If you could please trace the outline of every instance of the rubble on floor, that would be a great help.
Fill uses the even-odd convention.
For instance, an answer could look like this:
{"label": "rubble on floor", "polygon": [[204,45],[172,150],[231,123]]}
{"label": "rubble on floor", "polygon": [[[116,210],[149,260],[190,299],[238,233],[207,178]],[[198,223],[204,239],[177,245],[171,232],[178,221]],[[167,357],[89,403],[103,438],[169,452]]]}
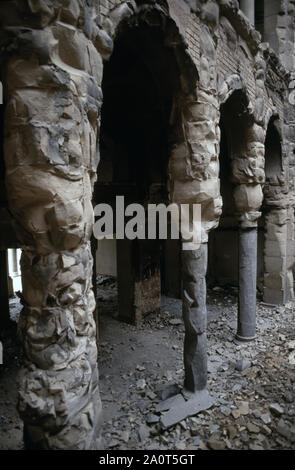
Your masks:
{"label": "rubble on floor", "polygon": [[[119,323],[103,312],[100,321],[101,341],[99,355],[99,365],[101,376],[101,394],[105,412],[104,435],[107,449],[203,450],[240,449],[260,450],[267,449],[295,449],[295,372],[291,352],[295,351],[294,304],[290,303],[284,307],[271,307],[259,302],[257,308],[257,339],[249,343],[240,343],[235,339],[237,310],[237,290],[232,288],[228,289],[217,288],[208,291],[208,360],[209,370],[208,389],[215,402],[212,407],[164,430],[161,421],[163,412],[160,402],[178,394],[178,401],[183,381],[182,351],[184,328],[181,320],[181,301],[164,297],[161,313],[148,315],[140,327]],[[101,312],[110,310],[107,301],[100,304]],[[170,393],[163,395],[159,391],[168,389],[166,384],[170,384]]]}
{"label": "rubble on floor", "polygon": [[[105,278],[98,287],[99,329],[100,340],[99,351],[100,387],[104,411],[103,433],[106,449],[120,450],[129,449],[159,450],[286,449],[295,449],[295,372],[293,359],[295,350],[295,302],[282,307],[271,307],[259,302],[257,309],[257,339],[250,343],[239,343],[235,338],[237,310],[237,289],[214,289],[208,291],[208,363],[209,369],[208,390],[214,401],[213,406],[195,416],[188,417],[177,424],[164,429],[161,420],[164,412],[159,404],[173,396],[181,394],[183,379],[183,346],[184,328],[181,319],[181,300],[163,297],[161,313],[148,315],[139,327],[125,324],[116,320],[116,282]],[[8,337],[5,341],[9,348],[4,348],[9,359],[1,373],[0,386],[0,449],[22,449],[22,424],[15,409],[17,400],[16,377],[21,357],[15,338]],[[16,318],[19,306],[14,306]]]}
{"label": "rubble on floor", "polygon": [[17,377],[22,361],[22,355],[19,344],[16,337],[16,321],[18,320],[21,308],[21,305],[18,296],[10,300],[10,316],[14,323],[11,322],[10,327],[0,332],[0,339],[3,345],[3,365],[0,366],[0,450],[19,450],[23,449],[23,423],[18,414],[16,409],[17,397]]}

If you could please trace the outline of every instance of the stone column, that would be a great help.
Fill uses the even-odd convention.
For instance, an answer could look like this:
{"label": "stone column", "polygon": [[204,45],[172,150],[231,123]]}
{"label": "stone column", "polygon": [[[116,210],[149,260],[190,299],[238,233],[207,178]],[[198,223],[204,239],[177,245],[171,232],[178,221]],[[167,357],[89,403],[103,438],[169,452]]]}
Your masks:
{"label": "stone column", "polygon": [[18,410],[24,422],[24,442],[27,449],[81,450],[97,448],[97,429],[101,408],[98,386],[97,353],[96,346],[96,331],[93,313],[95,306],[95,299],[91,288],[92,262],[90,243],[86,243],[75,250],[64,250],[59,253],[41,255],[35,250],[23,250],[21,265],[25,306],[21,314],[18,327],[25,355],[25,363],[20,375],[20,384]]}
{"label": "stone column", "polygon": [[[195,203],[201,206],[200,230],[201,234],[199,247],[195,250],[182,250],[183,302],[183,315],[185,327],[184,361],[185,371],[185,379],[184,388],[194,395],[208,396],[199,408],[193,407],[194,413],[209,406],[208,394],[205,393],[207,380],[207,365],[206,330],[207,317],[206,308],[206,282],[208,233],[218,226],[219,220],[222,210],[222,200],[220,195],[219,168],[218,158],[220,141],[220,134],[219,123],[220,119],[219,102],[217,95],[216,54],[216,45],[210,32],[214,23],[210,17],[210,29],[202,23],[200,34],[200,57],[199,80],[196,90],[186,97],[181,104],[181,112],[177,115],[175,124],[176,128],[174,135],[176,140],[172,148],[169,166],[170,185],[169,190],[170,200],[179,204],[189,204],[191,209]],[[204,10],[204,18],[209,18]],[[215,11],[218,15],[218,6]]]}
{"label": "stone column", "polygon": [[261,185],[257,184],[239,184],[234,191],[234,196],[236,208],[238,212],[240,228],[239,233],[239,295],[237,339],[244,341],[250,341],[255,338],[256,322],[256,295],[257,273],[257,222],[261,214],[258,210],[261,206],[263,195]]}
{"label": "stone column", "polygon": [[207,243],[203,243],[198,250],[190,251],[182,251],[183,298],[183,316],[185,328],[184,355],[185,379],[184,387],[191,392],[196,392],[206,388],[207,380],[207,349],[206,330],[207,320],[206,297],[206,279],[205,279],[207,268]]}
{"label": "stone column", "polygon": [[239,292],[238,315],[238,326],[236,338],[240,340],[249,341],[255,338],[256,326],[256,294],[257,272],[257,227],[251,228],[240,228],[239,235]]}
{"label": "stone column", "polygon": [[240,8],[248,19],[253,26],[255,23],[255,0],[240,0]]}
{"label": "stone column", "polygon": [[[19,379],[19,391],[18,410],[24,422],[24,446],[29,449],[76,450],[96,449],[100,447],[98,430],[101,410],[98,382],[96,331],[94,318],[95,300],[92,288],[92,259],[90,241],[94,217],[91,202],[99,155],[97,149],[100,110],[102,102],[101,82],[102,76],[102,58],[86,36],[60,21],[50,27],[26,30],[15,28],[13,32],[18,49],[6,61],[4,82],[6,99],[4,149],[6,168],[6,184],[10,211],[13,215],[17,233],[23,250],[21,261],[24,306],[18,325],[24,352],[24,362]],[[29,56],[23,52],[22,47],[29,48]]]}
{"label": "stone column", "polygon": [[[218,157],[220,133],[218,125],[220,117],[216,98],[207,93],[203,88],[198,88],[198,98],[191,97],[184,108],[182,120],[185,133],[183,137],[184,143],[177,143],[173,149],[169,165],[170,174],[173,181],[170,188],[171,201],[183,204],[199,204],[201,208],[201,243],[199,248],[195,250],[182,250],[183,316],[185,327],[184,360],[185,374],[185,390],[195,393],[206,388],[207,374],[206,324],[207,320],[206,307],[206,289],[207,251],[208,233],[218,225],[222,204],[219,188],[218,174],[219,170]],[[211,41],[205,31],[203,40]],[[191,161],[186,157],[191,152]],[[179,131],[180,139],[182,136]],[[202,143],[200,144],[200,135]]]}
{"label": "stone column", "polygon": [[[277,304],[282,304],[288,301],[292,297],[293,283],[292,276],[288,283],[288,271],[292,269],[294,261],[293,257],[294,249],[292,238],[293,226],[289,227],[288,212],[286,208],[282,207],[268,206],[268,212],[265,217],[265,232],[264,255],[264,294],[263,298],[266,303]],[[289,283],[290,288],[287,288]]]}

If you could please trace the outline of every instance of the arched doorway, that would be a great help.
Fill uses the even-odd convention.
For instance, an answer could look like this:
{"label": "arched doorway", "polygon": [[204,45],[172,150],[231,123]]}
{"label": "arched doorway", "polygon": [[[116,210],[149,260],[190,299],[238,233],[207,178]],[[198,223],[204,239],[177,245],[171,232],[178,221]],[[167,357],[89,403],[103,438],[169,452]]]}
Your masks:
{"label": "arched doorway", "polygon": [[284,180],[282,161],[282,147],[280,126],[280,122],[277,116],[273,116],[269,122],[266,134],[265,145],[265,173],[266,179],[264,187],[264,197],[262,209],[262,216],[259,223],[258,277],[260,290],[263,294],[263,299],[266,303],[275,304],[281,304],[288,300],[288,293],[292,287],[287,288],[286,284],[287,280],[283,273],[287,269],[283,267],[287,261],[286,250],[288,234],[287,225],[287,213],[282,200]]}
{"label": "arched doorway", "polygon": [[247,98],[243,90],[235,90],[221,107],[220,124],[221,137],[219,158],[220,170],[219,174],[220,182],[220,191],[223,203],[222,212],[219,225],[209,236],[209,255],[208,272],[207,276],[209,286],[234,287],[239,287],[239,227],[238,212],[235,204],[234,195],[234,189],[238,182],[236,172],[233,174],[233,162],[235,158],[240,157],[244,154],[247,144],[247,130],[251,124],[251,120],[247,110]]}
{"label": "arched doorway", "polygon": [[[124,196],[125,206],[132,203],[138,203],[145,207],[149,204],[170,203],[167,184],[167,170],[172,138],[172,129],[177,119],[182,94],[188,83],[194,88],[196,81],[196,72],[193,66],[187,64],[182,42],[176,37],[177,29],[173,22],[159,18],[151,24],[139,19],[140,26],[131,18],[120,25],[115,39],[113,52],[109,61],[105,63],[102,89],[104,98],[102,112],[100,140],[101,161],[98,170],[98,179],[95,192],[95,203],[108,202],[115,209],[116,196]],[[118,308],[119,318],[127,322],[138,323],[145,314],[159,309],[161,304],[161,292],[168,292],[180,296],[180,240],[139,240],[115,239],[98,242],[100,253],[104,251],[104,261],[107,255],[112,264],[111,270],[117,279],[118,287]],[[97,263],[100,272],[100,260],[98,255]]]}
{"label": "arched doorway", "polygon": [[221,107],[221,141],[220,164],[221,193],[224,205],[219,228],[211,237],[210,268],[209,272],[215,283],[239,286],[238,301],[237,339],[241,341],[249,341],[255,339],[256,325],[256,298],[257,276],[257,221],[261,214],[259,211],[262,203],[262,190],[261,186],[264,181],[264,171],[261,165],[263,160],[264,148],[261,139],[263,135],[263,128],[255,123],[254,117],[249,108],[249,99],[242,81],[238,76],[234,75],[228,79],[229,97],[223,103]]}

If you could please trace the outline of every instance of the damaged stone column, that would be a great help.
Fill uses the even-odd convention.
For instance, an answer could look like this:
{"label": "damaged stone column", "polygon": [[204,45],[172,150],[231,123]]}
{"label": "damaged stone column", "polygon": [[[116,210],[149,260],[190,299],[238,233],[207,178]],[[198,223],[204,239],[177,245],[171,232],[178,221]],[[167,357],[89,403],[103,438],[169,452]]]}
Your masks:
{"label": "damaged stone column", "polygon": [[[28,1],[26,15],[14,6],[5,19],[9,44],[13,44],[13,52],[4,57],[5,139],[6,182],[9,205],[23,252],[21,261],[24,305],[19,322],[19,333],[23,345],[25,360],[20,376],[18,409],[24,422],[25,447],[31,449],[69,449],[82,450],[100,448],[98,428],[101,415],[101,406],[98,384],[96,329],[94,318],[95,300],[92,288],[92,259],[90,243],[93,223],[92,193],[99,159],[98,146],[99,119],[102,100],[101,86],[103,65],[100,48],[105,49],[102,34],[95,21],[99,5],[89,7],[87,2],[65,2],[56,2],[45,8],[43,2],[33,5]],[[20,14],[27,18],[20,23]]]}
{"label": "damaged stone column", "polygon": [[201,244],[200,248],[194,251],[186,250],[182,252],[182,268],[183,290],[183,316],[185,328],[184,353],[185,380],[184,385],[187,390],[193,393],[205,389],[207,382],[207,345],[206,332],[207,320],[206,297],[206,282],[207,260],[207,244]]}
{"label": "damaged stone column", "polygon": [[288,264],[290,265],[289,270],[292,270],[294,261],[293,256],[294,250],[292,240],[290,240],[289,245],[291,248],[289,253],[287,253],[287,243],[288,235],[291,237],[294,231],[292,226],[288,231],[288,210],[283,207],[268,206],[272,209],[266,214],[265,221],[265,235],[264,258],[264,294],[263,296],[264,302],[272,304],[282,304],[292,298],[293,283],[293,279],[288,280]]}
{"label": "damaged stone column", "polygon": [[241,184],[235,188],[234,195],[236,207],[240,213],[239,220],[240,224],[239,233],[239,281],[238,316],[237,339],[244,341],[250,341],[255,339],[256,331],[256,299],[257,277],[257,221],[261,214],[258,210],[262,203],[263,195],[261,186],[256,184]]}
{"label": "damaged stone column", "polygon": [[265,77],[265,63],[260,51],[255,59],[256,95],[254,107],[248,101],[248,114],[253,116],[243,128],[240,138],[235,137],[235,146],[232,155],[232,163],[233,181],[236,185],[234,192],[235,205],[240,227],[239,234],[239,297],[237,339],[244,341],[250,341],[255,338],[256,322],[256,297],[257,275],[257,231],[258,219],[262,216],[260,211],[263,199],[262,185],[265,181],[265,139],[266,131],[265,126],[266,112],[263,88]]}
{"label": "damaged stone column", "polygon": [[20,375],[20,386],[18,406],[19,412],[25,423],[24,430],[24,438],[26,449],[95,449],[99,445],[95,440],[99,437],[97,426],[101,411],[98,383],[96,331],[93,315],[95,304],[91,281],[92,268],[91,246],[87,243],[77,249],[44,255],[28,250],[24,250],[21,261],[24,300],[25,305],[18,325],[26,357],[25,366]]}
{"label": "damaged stone column", "polygon": [[239,287],[238,318],[237,339],[242,340],[250,340],[255,339],[256,331],[256,293],[257,271],[257,227],[252,228],[240,228],[239,233]]}
{"label": "damaged stone column", "polygon": [[184,353],[184,367],[185,375],[182,397],[176,396],[174,401],[169,402],[167,411],[161,418],[162,428],[167,428],[186,418],[211,407],[214,403],[207,390],[207,352],[206,329],[207,324],[206,291],[207,253],[208,232],[218,225],[222,204],[219,189],[218,175],[219,171],[218,157],[220,133],[218,101],[201,87],[197,91],[197,96],[189,96],[185,102],[178,124],[180,124],[176,133],[179,141],[175,143],[169,163],[170,183],[170,197],[172,201],[181,204],[187,204],[192,208],[194,204],[199,204],[201,209],[200,232],[198,236],[200,242],[195,249],[182,249],[183,312],[185,330]]}
{"label": "damaged stone column", "polygon": [[197,405],[191,406],[190,415],[212,406],[212,401],[206,392],[207,376],[207,356],[206,333],[207,314],[206,309],[206,289],[207,251],[208,233],[218,225],[222,207],[222,201],[220,196],[219,173],[219,164],[218,160],[220,137],[219,121],[220,117],[218,100],[216,93],[216,75],[214,65],[216,58],[216,46],[208,27],[203,25],[200,35],[201,46],[200,69],[200,79],[195,94],[186,97],[183,103],[176,133],[178,140],[173,147],[169,163],[170,181],[170,197],[173,202],[192,205],[199,204],[201,208],[200,239],[200,246],[192,251],[182,250],[183,300],[183,315],[185,327],[184,360],[185,375],[184,390],[195,397],[202,397]]}

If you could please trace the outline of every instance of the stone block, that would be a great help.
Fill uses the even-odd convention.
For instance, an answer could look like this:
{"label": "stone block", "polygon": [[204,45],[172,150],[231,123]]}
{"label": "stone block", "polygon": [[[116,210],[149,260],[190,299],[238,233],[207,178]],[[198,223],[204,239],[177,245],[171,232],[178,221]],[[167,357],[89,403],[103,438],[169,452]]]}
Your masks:
{"label": "stone block", "polygon": [[282,256],[286,256],[287,250],[287,242],[281,243],[276,242],[278,241],[274,241],[266,239],[265,242],[264,247],[265,255],[266,257],[271,256],[281,257]]}
{"label": "stone block", "polygon": [[264,302],[269,304],[280,305],[284,303],[284,293],[283,289],[279,290],[270,289],[266,287],[265,286],[263,293],[263,298]]}
{"label": "stone block", "polygon": [[286,257],[284,256],[269,256],[265,257],[265,269],[266,273],[272,272],[281,273],[285,269],[286,265]]}
{"label": "stone block", "polygon": [[202,391],[192,394],[190,398],[186,400],[181,403],[177,403],[175,407],[173,404],[169,410],[161,416],[160,422],[163,429],[167,429],[171,427],[185,419],[190,416],[193,416],[213,406],[214,402],[210,396],[207,390],[202,390]]}
{"label": "stone block", "polygon": [[270,290],[274,290],[275,291],[280,290],[283,288],[284,284],[284,277],[281,272],[277,272],[273,273],[265,273],[264,276],[264,287]]}

